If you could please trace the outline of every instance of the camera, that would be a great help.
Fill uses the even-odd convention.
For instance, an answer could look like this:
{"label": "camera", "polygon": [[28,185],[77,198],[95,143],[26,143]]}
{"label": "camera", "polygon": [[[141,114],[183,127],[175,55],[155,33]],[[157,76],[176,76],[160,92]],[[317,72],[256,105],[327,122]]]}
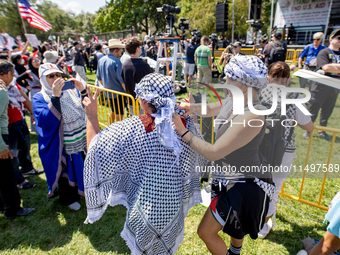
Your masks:
{"label": "camera", "polygon": [[193,29],[191,33],[191,34],[193,37],[193,42],[197,44],[199,44],[201,37],[202,37],[200,29],[196,29],[198,28],[194,29]]}
{"label": "camera", "polygon": [[263,26],[263,22],[259,21],[258,23],[253,23],[252,22],[251,27],[253,27],[257,30],[255,31],[259,31]]}
{"label": "camera", "polygon": [[176,7],[169,5],[165,4],[164,3],[162,7],[157,7],[157,11],[159,12],[163,12],[170,13],[178,14],[182,11],[181,10],[177,5]]}
{"label": "camera", "polygon": [[209,37],[215,44],[217,41],[218,37],[219,36],[215,33],[211,34]]}
{"label": "camera", "polygon": [[180,21],[179,26],[178,28],[183,31],[187,29],[189,29],[189,23],[184,23],[184,21],[188,20],[185,18],[180,18],[181,23]]}

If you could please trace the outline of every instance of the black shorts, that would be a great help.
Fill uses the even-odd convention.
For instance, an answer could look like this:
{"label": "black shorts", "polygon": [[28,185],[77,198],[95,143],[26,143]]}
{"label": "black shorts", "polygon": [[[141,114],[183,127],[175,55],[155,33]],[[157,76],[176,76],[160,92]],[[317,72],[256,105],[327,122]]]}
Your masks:
{"label": "black shorts", "polygon": [[237,239],[241,239],[248,233],[252,239],[256,239],[258,237],[258,233],[263,227],[269,206],[269,198],[261,188],[254,182],[248,180],[244,183],[236,182],[229,182],[218,195],[218,196],[213,199],[210,205],[210,210],[214,217],[223,227],[223,231],[232,237]]}
{"label": "black shorts", "polygon": [[[124,115],[124,108],[126,105],[126,103],[122,95],[116,95],[116,98],[112,99],[111,97],[109,100],[111,111],[115,113],[115,114]],[[114,106],[113,104],[114,101]],[[124,104],[123,102],[124,100]]]}

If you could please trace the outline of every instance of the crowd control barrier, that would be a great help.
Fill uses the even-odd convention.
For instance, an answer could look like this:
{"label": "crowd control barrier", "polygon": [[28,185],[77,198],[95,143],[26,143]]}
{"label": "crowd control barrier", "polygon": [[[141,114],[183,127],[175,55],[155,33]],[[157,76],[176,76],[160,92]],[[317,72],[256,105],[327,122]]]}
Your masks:
{"label": "crowd control barrier", "polygon": [[[304,50],[302,49],[295,49],[297,50],[291,49],[289,49],[288,48],[285,62],[289,64],[293,64],[296,65],[298,64],[298,60],[300,53]],[[254,55],[254,49],[246,48],[242,48],[240,52],[246,55]],[[214,52],[215,58],[218,59],[220,58],[221,54],[225,49],[226,48],[222,48]]]}
{"label": "crowd control barrier", "polygon": [[[89,85],[93,94],[95,93],[96,89],[99,89],[97,104],[98,108],[98,117],[99,123],[102,128],[109,126],[113,122],[122,120],[137,114],[136,107],[136,101],[132,95],[125,93],[94,86],[93,85]],[[123,110],[123,114],[117,120],[115,115],[110,115],[111,111],[111,105],[112,103],[113,112],[120,112]],[[122,97],[122,104],[117,104],[117,106],[113,103],[113,99],[118,97]],[[122,107],[123,109],[121,109],[121,105]]]}
{"label": "crowd control barrier", "polygon": [[[326,184],[327,175],[330,171],[330,163],[336,139],[336,135],[340,133],[340,129],[331,128],[320,126],[315,126],[314,131],[310,133],[310,138],[305,161],[300,188],[298,197],[284,192],[285,184],[284,182],[281,190],[280,195],[296,201],[297,201],[316,207],[324,210],[328,210],[328,207],[321,204],[323,201],[323,196]],[[317,201],[311,201],[307,199],[303,199],[302,197],[306,175],[309,170],[306,169],[306,166],[308,166],[313,138],[313,134],[315,130],[324,131],[328,133],[333,133],[332,138],[330,146],[329,153],[326,166],[322,166],[328,168],[324,173],[323,180],[321,186],[322,187],[317,187],[313,186],[313,190],[320,188],[320,192]],[[332,168],[332,173],[334,170]],[[312,187],[307,187],[307,189]]]}

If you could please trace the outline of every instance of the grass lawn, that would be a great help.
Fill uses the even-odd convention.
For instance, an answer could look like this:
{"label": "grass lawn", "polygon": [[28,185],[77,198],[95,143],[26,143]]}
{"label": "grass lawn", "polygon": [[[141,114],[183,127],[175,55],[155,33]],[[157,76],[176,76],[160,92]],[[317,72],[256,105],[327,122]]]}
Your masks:
{"label": "grass lawn", "polygon": [[[47,188],[45,175],[39,175],[28,179],[38,184],[34,190],[19,190],[22,197],[22,206],[36,208],[35,212],[30,216],[7,221],[0,213],[0,254],[113,254],[129,254],[130,252],[124,241],[120,236],[125,220],[126,213],[124,208],[117,206],[113,208],[109,207],[103,217],[96,223],[87,225],[83,223],[86,217],[86,210],[84,198],[80,202],[82,206],[79,212],[74,212],[69,209],[59,205],[57,199],[46,200]],[[301,240],[309,236],[316,239],[321,239],[325,232],[326,227],[322,224],[326,211],[280,196],[277,208],[276,227],[265,240],[253,240],[247,236],[243,245],[242,254],[296,254],[303,246]],[[176,254],[210,254],[196,232],[198,225],[206,209],[203,205],[196,205],[189,212],[188,216],[185,220],[185,228],[184,239]],[[313,141],[310,159],[309,163],[326,164],[331,144],[315,133]],[[308,199],[317,202],[320,190],[322,179],[318,178],[307,178],[305,184],[302,198]],[[298,158],[293,163],[297,165],[304,165],[308,143],[302,136],[301,128],[296,128],[296,141]],[[327,179],[322,204],[327,206],[331,199],[340,189],[339,178]],[[35,168],[43,168],[38,154],[38,138],[36,134],[31,134],[31,154]],[[287,178],[285,191],[290,194],[298,195],[301,178]],[[327,126],[339,129],[340,117],[340,100],[338,97],[337,104]],[[340,140],[337,136],[330,163],[339,164],[340,160]],[[95,75],[88,74],[89,84],[94,84]],[[229,246],[229,240],[225,234],[220,234]],[[293,86],[297,86],[299,80],[294,77]]]}

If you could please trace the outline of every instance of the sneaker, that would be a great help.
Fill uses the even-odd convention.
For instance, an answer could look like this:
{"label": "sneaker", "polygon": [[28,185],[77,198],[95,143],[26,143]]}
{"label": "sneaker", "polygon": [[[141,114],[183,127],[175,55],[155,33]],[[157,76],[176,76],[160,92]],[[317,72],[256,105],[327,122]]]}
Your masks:
{"label": "sneaker", "polygon": [[303,137],[307,139],[310,139],[310,132],[307,132],[307,131],[303,133]]}
{"label": "sneaker", "polygon": [[22,216],[26,216],[28,215],[36,209],[34,208],[21,208],[20,210],[16,212],[16,214],[8,216],[5,215],[5,218],[8,219],[14,219]]}
{"label": "sneaker", "polygon": [[296,254],[299,255],[308,255],[307,251],[305,250],[301,250]]}
{"label": "sneaker", "polygon": [[26,181],[26,180],[20,184],[17,185],[18,188],[23,189],[28,189],[36,187],[36,184],[32,182]]}
{"label": "sneaker", "polygon": [[326,140],[329,141],[332,139],[325,131],[321,131],[323,132],[319,132],[320,136]]}
{"label": "sneaker", "polygon": [[269,219],[267,223],[264,224],[264,226],[258,234],[258,238],[263,239],[266,237],[272,228],[272,226],[273,224],[271,219]]}
{"label": "sneaker", "polygon": [[34,169],[33,167],[33,169],[27,172],[22,172],[22,176],[26,178],[27,177],[37,175],[39,175],[45,172],[44,171],[43,169]]}
{"label": "sneaker", "polygon": [[78,211],[81,207],[81,205],[77,202],[75,202],[69,205],[68,206],[71,210]]}

